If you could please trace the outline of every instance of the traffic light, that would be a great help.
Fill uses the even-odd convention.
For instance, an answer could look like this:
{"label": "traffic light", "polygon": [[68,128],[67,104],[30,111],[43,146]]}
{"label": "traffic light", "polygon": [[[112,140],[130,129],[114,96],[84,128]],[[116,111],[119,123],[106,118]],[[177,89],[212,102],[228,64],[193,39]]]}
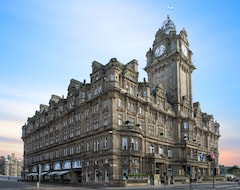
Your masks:
{"label": "traffic light", "polygon": [[191,165],[187,165],[187,173],[190,174],[192,173],[192,166]]}
{"label": "traffic light", "polygon": [[217,174],[217,168],[213,168],[213,175],[216,176]]}

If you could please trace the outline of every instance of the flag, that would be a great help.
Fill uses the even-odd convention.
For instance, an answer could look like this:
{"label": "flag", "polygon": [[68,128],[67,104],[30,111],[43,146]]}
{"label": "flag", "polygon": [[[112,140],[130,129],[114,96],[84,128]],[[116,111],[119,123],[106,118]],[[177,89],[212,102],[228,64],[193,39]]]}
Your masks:
{"label": "flag", "polygon": [[215,159],[215,155],[213,151],[211,154],[211,158],[212,160]]}
{"label": "flag", "polygon": [[214,152],[211,152],[207,157],[209,161],[211,161],[215,160],[215,156]]}

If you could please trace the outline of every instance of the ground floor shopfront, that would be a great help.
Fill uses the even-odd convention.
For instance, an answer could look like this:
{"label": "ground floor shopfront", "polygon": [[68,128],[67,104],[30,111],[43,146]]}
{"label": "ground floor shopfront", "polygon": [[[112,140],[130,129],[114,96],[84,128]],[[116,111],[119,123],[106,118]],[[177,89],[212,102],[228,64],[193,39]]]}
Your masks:
{"label": "ground floor shopfront", "polygon": [[25,168],[25,173],[24,178],[31,181],[39,181],[39,175],[41,180],[41,181],[63,183],[95,184],[103,184],[111,186],[117,183],[124,184],[130,181],[130,175],[141,181],[144,176],[144,180],[148,179],[153,184],[169,184],[174,183],[183,178],[181,177],[189,178],[191,173],[191,179],[196,182],[200,180],[202,176],[210,176],[211,174],[212,168],[210,164],[206,162],[186,162],[170,161],[165,158],[154,156],[151,157],[144,158],[138,157],[134,157],[127,159],[119,157],[109,160],[104,158],[104,161],[96,160],[89,160],[84,162],[79,159],[59,161],[51,163],[44,163]]}

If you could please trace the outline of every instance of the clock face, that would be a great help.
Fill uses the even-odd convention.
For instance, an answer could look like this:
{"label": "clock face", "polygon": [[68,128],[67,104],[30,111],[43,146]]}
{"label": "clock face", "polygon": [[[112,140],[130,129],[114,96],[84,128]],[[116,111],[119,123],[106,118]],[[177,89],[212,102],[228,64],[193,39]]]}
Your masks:
{"label": "clock face", "polygon": [[187,48],[183,43],[182,45],[181,49],[182,47],[182,52],[184,56],[188,56],[188,52]]}
{"label": "clock face", "polygon": [[165,51],[165,46],[162,44],[156,48],[155,51],[155,56],[158,57],[162,55]]}

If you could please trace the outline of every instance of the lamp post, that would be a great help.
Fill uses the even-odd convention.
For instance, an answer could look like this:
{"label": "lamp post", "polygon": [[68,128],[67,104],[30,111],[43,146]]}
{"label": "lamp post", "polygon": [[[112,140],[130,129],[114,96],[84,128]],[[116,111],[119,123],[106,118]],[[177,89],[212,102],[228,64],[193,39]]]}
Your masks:
{"label": "lamp post", "polygon": [[211,152],[207,157],[210,162],[211,162],[212,166],[212,172],[213,184],[213,188],[215,188],[215,180],[216,170],[216,166],[215,168],[216,163],[215,159],[216,159],[215,155],[214,148],[211,148]]}
{"label": "lamp post", "polygon": [[40,188],[41,176],[41,165],[40,163],[37,167],[37,174],[38,178],[37,183],[37,188]]}
{"label": "lamp post", "polygon": [[192,188],[192,167],[190,163],[189,164],[187,167],[189,168],[187,168],[189,173],[189,189],[191,190]]}

